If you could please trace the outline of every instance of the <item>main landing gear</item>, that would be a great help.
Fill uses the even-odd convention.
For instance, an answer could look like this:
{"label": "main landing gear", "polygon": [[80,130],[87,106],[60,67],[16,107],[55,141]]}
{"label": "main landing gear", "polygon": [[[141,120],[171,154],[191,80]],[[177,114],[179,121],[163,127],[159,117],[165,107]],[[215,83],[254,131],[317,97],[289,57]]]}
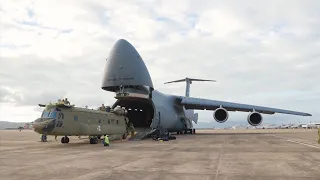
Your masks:
{"label": "main landing gear", "polygon": [[[97,144],[99,140],[100,136],[96,137],[90,137],[90,144]],[[61,143],[69,143],[69,138],[66,136],[65,136],[61,138]]]}
{"label": "main landing gear", "polygon": [[196,134],[195,129],[187,129],[183,131],[178,131],[177,134],[195,134],[195,132]]}
{"label": "main landing gear", "polygon": [[69,138],[66,136],[61,138],[61,143],[69,143]]}
{"label": "main landing gear", "polygon": [[98,142],[98,138],[96,137],[91,137],[90,140],[90,144],[97,144]]}

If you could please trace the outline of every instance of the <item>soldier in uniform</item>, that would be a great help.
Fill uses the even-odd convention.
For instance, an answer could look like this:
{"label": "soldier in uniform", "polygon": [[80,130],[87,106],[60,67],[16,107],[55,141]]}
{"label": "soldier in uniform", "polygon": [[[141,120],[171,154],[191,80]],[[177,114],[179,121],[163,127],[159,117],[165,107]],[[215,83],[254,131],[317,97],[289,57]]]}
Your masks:
{"label": "soldier in uniform", "polygon": [[66,105],[70,105],[70,103],[66,97],[64,100],[64,104]]}
{"label": "soldier in uniform", "polygon": [[103,103],[102,106],[100,108],[101,111],[106,111],[106,108]]}
{"label": "soldier in uniform", "polygon": [[110,112],[111,108],[112,107],[108,106],[106,108],[106,112]]}
{"label": "soldier in uniform", "polygon": [[63,101],[60,99],[59,98],[57,104],[63,104]]}
{"label": "soldier in uniform", "polygon": [[129,126],[129,127],[131,131],[131,137],[135,135],[135,130],[133,125],[130,121]]}

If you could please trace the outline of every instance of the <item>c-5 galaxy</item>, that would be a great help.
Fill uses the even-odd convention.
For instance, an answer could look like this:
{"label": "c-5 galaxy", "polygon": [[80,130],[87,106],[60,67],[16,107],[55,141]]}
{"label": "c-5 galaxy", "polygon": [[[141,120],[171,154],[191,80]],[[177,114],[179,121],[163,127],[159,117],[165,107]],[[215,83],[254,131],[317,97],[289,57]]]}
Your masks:
{"label": "c-5 galaxy", "polygon": [[[198,114],[193,110],[213,110],[213,117],[217,122],[222,123],[226,122],[229,116],[229,111],[236,111],[249,112],[247,119],[248,123],[253,126],[257,126],[261,124],[263,119],[261,114],[269,114],[280,113],[304,116],[311,116],[311,114],[280,109],[259,106],[235,103],[230,102],[189,97],[190,93],[190,84],[194,81],[209,81],[211,80],[195,79],[189,78],[168,82],[167,83],[181,82],[186,81],[186,89],[185,96],[180,96],[164,94],[154,89],[153,83],[148,70],[142,58],[133,46],[127,41],[123,39],[119,39],[112,48],[106,60],[102,82],[102,89],[111,92],[115,92],[116,101],[112,107],[120,106],[125,108],[128,112],[127,116],[133,124],[136,130],[138,129],[145,134],[152,133],[160,125],[169,132],[186,133],[195,133],[192,122],[198,123]],[[133,109],[140,109],[143,111],[137,111]]]}
{"label": "c-5 galaxy", "polygon": [[126,123],[129,119],[125,115],[126,111],[117,106],[114,110],[112,108],[109,112],[78,107],[74,107],[74,105],[56,104],[49,104],[45,105],[39,104],[40,107],[45,107],[40,118],[36,119],[33,123],[33,128],[37,133],[46,135],[65,136],[61,138],[61,143],[69,143],[69,139],[68,136],[90,136],[90,144],[97,144],[100,136],[107,135],[114,135],[119,137],[126,138],[127,134],[127,128]]}

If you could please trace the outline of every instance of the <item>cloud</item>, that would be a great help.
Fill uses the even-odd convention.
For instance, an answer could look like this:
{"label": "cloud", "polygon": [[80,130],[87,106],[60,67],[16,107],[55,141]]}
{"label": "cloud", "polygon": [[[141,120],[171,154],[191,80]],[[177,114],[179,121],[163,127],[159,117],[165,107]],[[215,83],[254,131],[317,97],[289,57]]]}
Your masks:
{"label": "cloud", "polygon": [[[244,3],[237,1],[203,1],[199,3],[195,1],[118,1],[77,1],[57,2],[45,1],[0,1],[1,26],[0,59],[0,120],[31,121],[39,115],[37,104],[68,97],[72,103],[81,106],[97,107],[102,103],[111,104],[115,101],[113,93],[103,91],[100,87],[105,60],[114,42],[120,38],[126,39],[134,45],[144,60],[153,79],[154,86],[162,92],[183,95],[185,90],[185,83],[164,85],[166,81],[188,77],[216,79],[217,83],[204,83],[196,82],[191,85],[191,96],[290,109],[312,113],[314,117],[306,118],[281,115],[265,116],[266,121],[316,121],[319,114],[317,107],[320,100],[319,71],[320,67],[319,40],[320,36],[319,1],[293,1],[289,3],[276,1],[261,2],[251,1]],[[231,113],[230,121],[246,122],[247,113]],[[200,121],[213,121],[212,111],[200,111]],[[22,116],[16,116],[15,108],[24,113],[18,113]]]}

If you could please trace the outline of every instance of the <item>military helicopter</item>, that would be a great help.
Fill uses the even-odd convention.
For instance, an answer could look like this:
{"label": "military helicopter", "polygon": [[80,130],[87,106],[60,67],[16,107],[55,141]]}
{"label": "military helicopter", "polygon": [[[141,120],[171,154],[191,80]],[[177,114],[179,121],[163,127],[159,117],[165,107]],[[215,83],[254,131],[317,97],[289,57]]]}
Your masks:
{"label": "military helicopter", "polygon": [[101,136],[106,135],[112,135],[121,136],[124,140],[127,136],[127,124],[130,120],[125,116],[128,112],[120,107],[116,107],[115,109],[110,109],[109,112],[105,111],[89,109],[80,107],[75,107],[74,105],[70,105],[55,103],[50,103],[48,104],[39,104],[40,107],[44,107],[41,117],[32,122],[34,131],[40,134],[46,135],[65,136],[61,138],[61,143],[69,143],[69,139],[68,136],[89,136],[90,140],[90,144],[97,144]]}

